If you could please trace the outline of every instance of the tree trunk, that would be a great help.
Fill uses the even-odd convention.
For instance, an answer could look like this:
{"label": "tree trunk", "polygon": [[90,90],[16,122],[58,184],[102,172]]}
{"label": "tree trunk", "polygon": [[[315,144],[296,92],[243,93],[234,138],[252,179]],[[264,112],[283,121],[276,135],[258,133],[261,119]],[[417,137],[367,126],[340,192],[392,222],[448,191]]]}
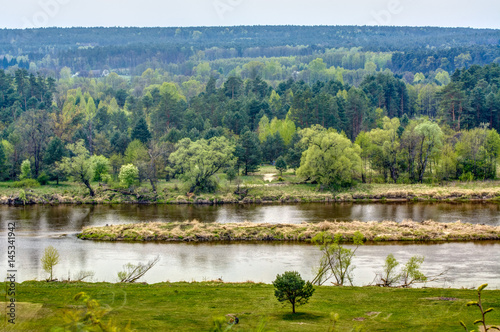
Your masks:
{"label": "tree trunk", "polygon": [[95,195],[95,193],[88,180],[83,180],[83,182],[88,189],[91,197],[94,197]]}

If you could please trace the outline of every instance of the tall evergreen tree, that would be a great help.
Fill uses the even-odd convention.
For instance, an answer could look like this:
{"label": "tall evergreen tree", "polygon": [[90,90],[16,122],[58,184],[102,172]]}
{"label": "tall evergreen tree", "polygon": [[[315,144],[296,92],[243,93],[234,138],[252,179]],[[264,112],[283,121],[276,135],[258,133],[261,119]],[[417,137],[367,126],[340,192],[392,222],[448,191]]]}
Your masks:
{"label": "tall evergreen tree", "polygon": [[146,121],[142,116],[138,121],[131,133],[131,139],[132,141],[137,139],[138,140],[145,144],[151,139],[151,134],[148,128]]}
{"label": "tall evergreen tree", "polygon": [[235,154],[238,159],[238,165],[243,167],[243,171],[246,176],[249,173],[258,171],[260,163],[262,159],[262,154],[258,137],[256,133],[255,133],[248,130],[242,134],[240,138],[239,143],[236,149]]}

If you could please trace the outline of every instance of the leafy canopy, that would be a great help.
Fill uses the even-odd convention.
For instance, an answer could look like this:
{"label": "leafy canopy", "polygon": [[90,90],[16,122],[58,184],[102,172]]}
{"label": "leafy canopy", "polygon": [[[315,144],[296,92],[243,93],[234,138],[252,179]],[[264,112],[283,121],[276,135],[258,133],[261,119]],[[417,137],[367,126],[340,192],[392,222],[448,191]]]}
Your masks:
{"label": "leafy canopy", "polygon": [[235,161],[233,154],[235,147],[226,137],[213,137],[208,140],[200,139],[194,142],[187,138],[181,140],[177,145],[177,150],[169,156],[169,161],[172,163],[174,170],[181,174],[181,179],[190,185],[189,192],[194,192],[198,190],[205,191],[211,191],[215,190],[215,184],[210,178],[220,170],[230,167],[234,167]]}
{"label": "leafy canopy", "polygon": [[332,130],[326,130],[320,126],[313,126],[302,131],[302,140],[308,148],[302,155],[301,165],[297,171],[297,175],[301,177],[310,179],[328,187],[346,187],[351,186],[358,175],[361,171],[361,149],[358,144],[353,144],[347,137]]}
{"label": "leafy canopy", "polygon": [[306,304],[315,291],[311,282],[305,282],[301,277],[299,273],[295,271],[287,271],[282,274],[277,276],[273,284],[275,288],[275,296],[279,302],[289,302],[292,306],[292,312],[295,313],[295,306]]}

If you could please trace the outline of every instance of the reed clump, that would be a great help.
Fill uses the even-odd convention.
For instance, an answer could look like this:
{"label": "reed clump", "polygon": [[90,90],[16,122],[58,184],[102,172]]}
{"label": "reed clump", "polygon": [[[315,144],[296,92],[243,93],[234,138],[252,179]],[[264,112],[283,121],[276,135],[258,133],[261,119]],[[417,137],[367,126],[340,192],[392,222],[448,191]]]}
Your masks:
{"label": "reed clump", "polygon": [[356,232],[362,233],[365,241],[465,241],[488,240],[500,240],[500,227],[476,224],[463,223],[459,221],[452,223],[441,223],[430,220],[419,222],[408,220],[398,223],[393,221],[371,222],[334,222],[326,221],[319,223],[285,224],[276,224],[254,223],[249,222],[221,224],[217,223],[203,223],[193,219],[193,221],[162,223],[164,222],[155,222],[84,228],[78,237],[82,239],[113,241],[170,241],[202,242],[209,241],[298,241],[309,242],[316,235],[323,232],[333,237],[337,234],[341,235],[345,241],[352,241],[353,237]]}

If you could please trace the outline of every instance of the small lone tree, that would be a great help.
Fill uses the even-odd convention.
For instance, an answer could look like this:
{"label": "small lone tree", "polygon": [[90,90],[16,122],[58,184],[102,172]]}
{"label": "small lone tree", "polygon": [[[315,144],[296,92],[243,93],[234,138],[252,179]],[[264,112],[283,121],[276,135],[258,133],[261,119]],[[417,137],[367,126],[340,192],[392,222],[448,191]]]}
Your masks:
{"label": "small lone tree", "polygon": [[313,295],[314,291],[313,285],[309,281],[305,282],[301,277],[299,273],[295,271],[287,271],[281,275],[277,275],[276,280],[272,283],[275,288],[275,297],[281,302],[289,301],[292,306],[292,312],[295,313],[295,306],[306,304],[311,296]]}
{"label": "small lone tree", "polygon": [[71,157],[63,157],[61,162],[57,163],[59,169],[68,175],[74,177],[74,180],[83,183],[89,191],[90,196],[95,197],[95,192],[91,185],[91,181],[94,176],[94,172],[93,161],[88,150],[86,149],[85,144],[83,140],[79,140],[74,144],[68,144],[68,149],[74,155]]}
{"label": "small lone tree", "polygon": [[401,273],[402,287],[406,288],[411,287],[412,284],[417,283],[425,282],[429,279],[419,270],[424,261],[424,256],[412,256],[408,261],[403,268]]}
{"label": "small lone tree", "polygon": [[227,179],[230,183],[234,180],[235,180],[238,174],[237,173],[236,169],[233,167],[228,167],[225,171],[227,178]]}
{"label": "small lone tree", "polygon": [[20,180],[29,179],[31,178],[31,164],[30,160],[27,159],[23,161],[20,168],[21,173],[19,176]]}
{"label": "small lone tree", "polygon": [[288,168],[285,159],[281,156],[276,160],[276,164],[275,166],[276,168],[280,173],[281,176]]}
{"label": "small lone tree", "polygon": [[[395,283],[401,282],[400,287],[407,288],[416,283],[422,283],[427,281],[430,279],[419,270],[424,260],[423,256],[412,256],[403,267],[399,273],[396,268],[400,265],[392,254],[389,254],[386,259],[382,273],[378,274],[377,277],[379,281],[376,285],[384,287],[394,287]],[[434,275],[432,280],[436,280]],[[444,272],[438,275],[438,276],[444,273]]]}
{"label": "small lone tree", "polygon": [[401,274],[398,273],[396,269],[399,264],[393,254],[389,254],[386,258],[382,273],[379,277],[381,282],[379,285],[385,287],[390,287],[394,284],[400,279],[401,279]]}
{"label": "small lone tree", "polygon": [[52,246],[47,246],[49,247],[45,248],[44,254],[42,258],[41,257],[42,266],[45,271],[50,274],[50,279],[49,277],[48,281],[52,281],[53,279],[53,267],[59,263],[59,254],[57,250]]}
{"label": "small lone tree", "polygon": [[130,188],[135,182],[138,178],[139,174],[139,170],[138,169],[135,165],[131,164],[126,164],[128,165],[123,165],[120,170],[119,177],[120,183],[128,188]]}
{"label": "small lone tree", "polygon": [[325,232],[321,232],[314,237],[312,241],[319,246],[323,254],[320,260],[320,264],[317,270],[317,273],[312,282],[318,285],[322,285],[331,278],[335,279],[334,285],[341,286],[348,282],[352,285],[353,277],[353,270],[355,267],[352,263],[355,253],[359,246],[363,244],[364,236],[359,232],[355,232],[352,238],[353,243],[356,247],[353,249],[344,248],[344,237],[340,234],[335,234],[333,239],[331,235]]}

